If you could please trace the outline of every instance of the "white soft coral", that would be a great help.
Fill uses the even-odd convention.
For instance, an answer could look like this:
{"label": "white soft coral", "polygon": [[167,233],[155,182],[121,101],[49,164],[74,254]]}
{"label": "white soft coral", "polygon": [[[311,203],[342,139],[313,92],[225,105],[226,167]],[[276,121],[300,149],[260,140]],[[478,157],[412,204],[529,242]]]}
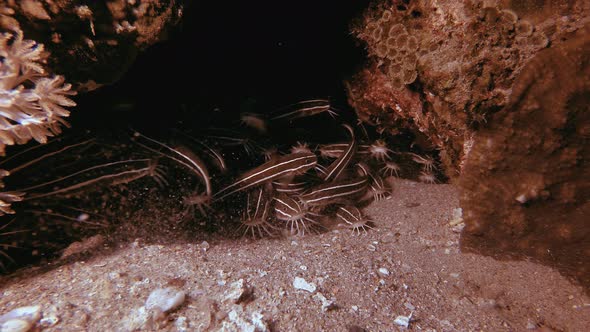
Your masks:
{"label": "white soft coral", "polygon": [[[13,33],[0,33],[0,156],[5,155],[5,145],[24,144],[33,139],[44,144],[48,138],[61,132],[61,125],[68,125],[62,118],[69,116],[69,111],[64,108],[75,106],[75,102],[67,97],[76,94],[71,89],[71,85],[65,83],[62,76],[47,77],[43,64],[47,55],[44,51],[43,45],[31,40],[24,40],[22,31],[17,30]],[[25,193],[7,192],[0,192],[0,216],[6,214],[12,214],[11,203],[21,200]],[[0,188],[3,187],[2,177],[9,175],[8,171],[0,170]]]}
{"label": "white soft coral", "polygon": [[67,123],[61,117],[67,117],[70,113],[63,107],[71,107],[77,104],[67,97],[75,94],[70,84],[65,84],[63,76],[46,77],[46,73],[42,65],[46,57],[43,46],[31,40],[24,40],[22,31],[18,30],[13,33],[0,33],[0,155],[4,155],[5,145],[24,144],[33,139],[44,144],[48,138],[61,132],[60,125]]}

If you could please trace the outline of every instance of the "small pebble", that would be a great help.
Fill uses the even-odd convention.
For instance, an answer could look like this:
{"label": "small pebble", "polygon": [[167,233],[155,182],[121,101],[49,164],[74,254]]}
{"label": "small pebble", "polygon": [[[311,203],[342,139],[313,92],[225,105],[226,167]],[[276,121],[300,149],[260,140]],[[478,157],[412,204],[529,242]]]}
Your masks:
{"label": "small pebble", "polygon": [[449,225],[454,226],[463,223],[463,213],[462,208],[455,208],[454,210],[453,208],[451,220],[449,221]]}
{"label": "small pebble", "polygon": [[311,293],[315,292],[317,286],[313,283],[308,283],[305,279],[298,277],[296,277],[293,282],[293,286],[294,288],[303,290],[307,291]]}
{"label": "small pebble", "polygon": [[147,310],[157,309],[164,313],[172,310],[180,306],[185,300],[186,295],[185,292],[174,287],[169,287],[165,288],[162,288],[152,291],[147,300],[145,306]]}
{"label": "small pebble", "polygon": [[335,308],[335,305],[333,300],[328,300],[322,293],[318,292],[313,297],[321,302],[322,306],[322,311],[325,312],[327,311]]}
{"label": "small pebble", "polygon": [[182,317],[178,317],[175,321],[175,326],[177,331],[181,332],[185,331],[189,331],[189,325],[188,327],[187,317],[181,316]]}
{"label": "small pebble", "polygon": [[5,332],[25,332],[30,330],[33,326],[41,317],[40,306],[30,306],[17,308],[8,312],[0,317],[0,331]]}
{"label": "small pebble", "polygon": [[301,265],[300,268],[301,270],[306,271],[307,270],[307,266],[303,265]]}
{"label": "small pebble", "polygon": [[259,312],[253,312],[250,317],[238,306],[233,308],[227,315],[226,319],[222,322],[220,331],[233,331],[254,332],[258,331],[263,332],[269,331],[269,328],[264,320],[264,316]]}
{"label": "small pebble", "polygon": [[146,324],[149,319],[149,314],[145,307],[141,306],[142,307],[132,309],[128,315],[120,321],[121,326],[120,326],[119,330],[130,331],[140,330],[144,329]]}
{"label": "small pebble", "polygon": [[251,293],[250,289],[245,283],[244,279],[240,279],[230,284],[230,288],[226,293],[225,300],[231,301],[236,304],[240,303],[248,297]]}
{"label": "small pebble", "polygon": [[206,252],[210,247],[210,245],[207,241],[203,241],[199,246],[200,249],[204,252]]}
{"label": "small pebble", "polygon": [[51,327],[55,325],[59,322],[59,318],[58,317],[54,315],[50,315],[50,316],[45,317],[40,320],[39,323],[42,327],[46,328]]}
{"label": "small pebble", "polygon": [[388,269],[383,267],[381,269],[380,267],[378,271],[382,276],[386,276],[390,275],[390,273]]}
{"label": "small pebble", "polygon": [[0,324],[0,331],[3,332],[26,332],[30,330],[32,328],[33,324],[27,321],[22,320],[18,319],[13,319]]}
{"label": "small pebble", "polygon": [[410,324],[412,314],[408,315],[410,316],[397,316],[394,321],[395,324],[399,326],[401,326],[407,328],[409,327],[409,322]]}
{"label": "small pebble", "polygon": [[358,312],[359,308],[358,306],[354,305],[350,307],[352,308],[351,309],[356,312]]}

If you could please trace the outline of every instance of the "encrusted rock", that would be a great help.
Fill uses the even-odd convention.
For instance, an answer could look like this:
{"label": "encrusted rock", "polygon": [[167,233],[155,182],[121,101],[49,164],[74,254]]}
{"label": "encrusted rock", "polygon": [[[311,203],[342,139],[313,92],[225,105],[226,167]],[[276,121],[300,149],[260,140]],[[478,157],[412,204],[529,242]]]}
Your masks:
{"label": "encrusted rock", "polygon": [[[514,81],[526,63],[540,50],[562,43],[566,34],[583,26],[583,19],[589,15],[590,7],[582,5],[582,1],[568,1],[581,5],[555,6],[560,10],[533,18],[531,12],[549,12],[545,9],[554,5],[548,4],[526,11],[526,19],[520,17],[521,8],[512,10],[505,1],[482,1],[460,2],[424,1],[383,1],[369,9],[353,30],[357,37],[365,42],[369,55],[367,66],[348,82],[349,101],[362,120],[394,135],[402,133],[415,136],[417,145],[428,152],[438,150],[439,158],[448,177],[458,177],[478,130],[485,125],[492,115],[506,105]],[[562,15],[568,15],[567,24],[563,23]]]}
{"label": "encrusted rock", "polygon": [[590,32],[582,30],[563,44],[541,52],[522,70],[514,85],[508,105],[496,115],[488,127],[479,133],[467,160],[460,184],[461,190],[461,203],[465,227],[462,238],[462,249],[502,258],[514,257],[531,258],[552,265],[590,287],[590,244],[590,226],[587,221],[590,214],[589,191],[586,179],[590,179],[590,110]]}

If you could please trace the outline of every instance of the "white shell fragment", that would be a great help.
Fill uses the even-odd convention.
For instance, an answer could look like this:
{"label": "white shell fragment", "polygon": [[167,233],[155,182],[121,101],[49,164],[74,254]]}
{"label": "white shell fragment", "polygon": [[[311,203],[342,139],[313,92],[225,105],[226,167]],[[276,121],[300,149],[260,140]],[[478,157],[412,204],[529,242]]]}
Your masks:
{"label": "white shell fragment", "polygon": [[0,325],[0,331],[3,332],[26,332],[30,330],[31,330],[33,324],[27,321],[22,320],[18,319],[14,319],[5,322]]}
{"label": "white shell fragment", "polygon": [[463,223],[463,213],[462,208],[455,208],[454,210],[453,208],[451,220],[449,221],[449,225],[451,226],[455,226],[459,224]]}
{"label": "white shell fragment", "polygon": [[5,332],[25,332],[30,330],[33,326],[41,317],[40,306],[29,306],[17,308],[1,316],[0,317],[0,331]]}
{"label": "white shell fragment", "polygon": [[315,299],[320,301],[321,303],[323,313],[336,307],[334,301],[332,300],[327,299],[322,293],[318,292],[312,297]]}
{"label": "white shell fragment", "polygon": [[221,327],[218,331],[221,332],[231,332],[235,331],[248,332],[268,332],[269,328],[264,320],[264,315],[260,312],[254,311],[249,318],[248,315],[241,306],[234,306],[232,310],[228,312],[226,319],[222,322]]}
{"label": "white shell fragment", "polygon": [[381,276],[386,276],[390,275],[390,273],[388,269],[383,267],[382,267],[378,269],[379,274],[383,275]]}
{"label": "white shell fragment", "polygon": [[229,285],[229,289],[226,291],[225,298],[226,301],[230,301],[237,304],[241,302],[252,292],[243,279],[239,279]]}
{"label": "white shell fragment", "polygon": [[180,306],[185,300],[186,293],[183,291],[173,287],[167,287],[154,290],[149,296],[146,302],[145,306],[147,310],[157,309],[164,313],[172,310]]}
{"label": "white shell fragment", "polygon": [[412,313],[408,316],[403,316],[401,315],[396,317],[394,321],[395,324],[403,327],[408,328],[411,320],[412,314]]}
{"label": "white shell fragment", "polygon": [[313,283],[308,283],[305,279],[298,277],[296,277],[293,282],[293,287],[297,289],[304,290],[309,292],[312,293],[316,291],[316,285]]}

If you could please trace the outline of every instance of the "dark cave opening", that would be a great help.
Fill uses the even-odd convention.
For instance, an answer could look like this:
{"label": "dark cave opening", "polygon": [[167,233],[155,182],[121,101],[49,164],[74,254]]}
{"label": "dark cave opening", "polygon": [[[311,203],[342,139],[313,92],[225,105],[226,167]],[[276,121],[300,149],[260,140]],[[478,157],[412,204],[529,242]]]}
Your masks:
{"label": "dark cave opening", "polygon": [[364,50],[349,33],[351,21],[367,6],[367,1],[349,3],[301,1],[293,4],[279,4],[271,2],[238,3],[232,6],[222,2],[195,2],[186,10],[182,25],[169,33],[168,40],[151,47],[140,55],[130,69],[118,83],[78,97],[78,112],[73,112],[70,120],[74,128],[108,129],[119,126],[129,125],[156,130],[176,126],[180,122],[198,128],[214,109],[220,110],[222,121],[226,116],[229,122],[241,112],[265,113],[282,106],[310,98],[328,98],[339,108],[346,108],[346,93],[342,81],[349,77],[364,60]]}
{"label": "dark cave opening", "polygon": [[[289,5],[260,2],[230,6],[218,2],[195,3],[188,7],[181,25],[169,32],[168,39],[149,48],[139,55],[129,70],[115,83],[75,97],[77,105],[67,120],[71,126],[59,137],[10,161],[6,166],[16,165],[26,159],[44,156],[42,161],[4,180],[8,188],[31,189],[51,192],[89,181],[89,190],[33,199],[14,205],[20,218],[11,227],[45,229],[32,237],[23,236],[15,240],[24,247],[7,253],[19,264],[6,264],[9,270],[35,262],[55,258],[70,242],[99,233],[108,234],[109,240],[120,241],[129,234],[164,239],[176,231],[176,223],[159,221],[177,215],[187,197],[204,186],[200,180],[172,163],[165,164],[169,186],[163,187],[151,180],[134,182],[125,180],[121,189],[115,184],[103,186],[97,181],[102,178],[140,170],[135,164],[147,158],[165,159],[131,142],[134,129],[167,143],[177,140],[180,132],[198,135],[210,127],[230,128],[251,134],[240,122],[240,114],[247,112],[265,114],[297,101],[314,98],[328,99],[340,114],[334,122],[327,116],[304,119],[293,126],[284,126],[264,138],[252,133],[262,148],[276,147],[285,154],[297,140],[313,143],[346,141],[348,136],[340,124],[355,121],[354,111],[348,107],[344,81],[356,71],[365,58],[364,49],[349,32],[351,22],[367,7],[365,2],[343,4],[332,1],[319,3],[305,1]],[[231,167],[228,173],[221,174],[213,168],[210,173],[215,189],[223,188],[241,173],[264,162],[262,149],[254,156],[230,149],[221,153]],[[243,211],[243,198],[241,194],[228,200],[221,209],[231,218],[239,218]],[[196,220],[181,227],[190,238],[200,229]],[[148,226],[139,221],[142,211],[150,211]],[[99,221],[93,226],[84,225],[86,218]],[[208,226],[207,230],[219,231],[224,225]],[[21,146],[18,151],[27,151],[31,146]],[[87,140],[98,142],[84,145]],[[212,145],[215,138],[207,138]]]}

